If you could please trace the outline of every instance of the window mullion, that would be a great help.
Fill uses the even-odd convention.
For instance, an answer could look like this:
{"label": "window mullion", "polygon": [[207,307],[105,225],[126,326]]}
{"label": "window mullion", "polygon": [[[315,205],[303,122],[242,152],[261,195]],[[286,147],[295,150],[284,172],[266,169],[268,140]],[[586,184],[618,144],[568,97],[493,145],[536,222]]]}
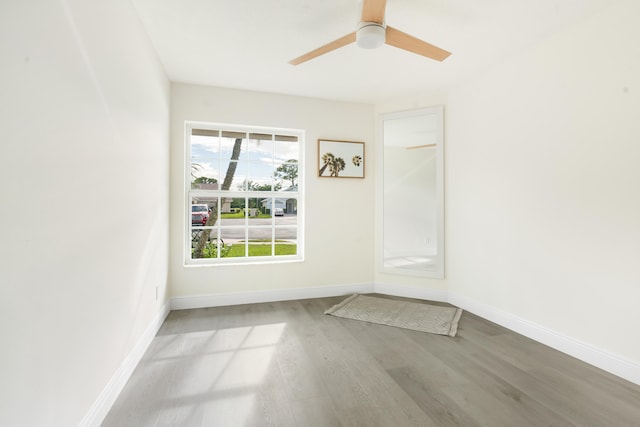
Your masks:
{"label": "window mullion", "polygon": [[[186,139],[187,170],[185,174],[187,183],[187,195],[190,204],[209,204],[211,210],[215,205],[217,221],[207,228],[194,222],[197,217],[193,215],[186,232],[202,229],[204,233],[213,234],[219,247],[214,258],[210,258],[212,250],[198,252],[198,258],[187,255],[185,259],[187,263],[204,265],[208,262],[222,264],[239,264],[255,261],[301,259],[301,243],[299,227],[302,221],[298,216],[295,207],[301,199],[303,188],[299,185],[300,180],[294,177],[296,188],[287,180],[278,180],[274,170],[281,164],[288,164],[288,160],[295,159],[298,163],[298,177],[303,175],[303,133],[299,131],[188,122],[187,126]],[[243,138],[242,152],[237,160],[237,169],[229,189],[223,191],[222,187],[231,159],[235,138]],[[238,244],[243,235],[243,254],[239,248],[223,254],[220,242],[224,236],[225,245]],[[282,249],[288,248],[293,256],[276,256],[277,236],[286,240]],[[287,191],[275,191],[277,181],[281,181]],[[243,215],[234,215],[243,203]],[[270,214],[270,218],[260,218],[263,210]],[[192,167],[196,162],[199,166],[197,175]],[[188,238],[188,250],[194,245]],[[199,179],[196,185],[192,184],[196,175]],[[212,185],[211,178],[215,178],[217,185]],[[253,256],[248,255],[251,246]],[[282,216],[280,209],[287,212]],[[256,215],[251,216],[252,209]]]}

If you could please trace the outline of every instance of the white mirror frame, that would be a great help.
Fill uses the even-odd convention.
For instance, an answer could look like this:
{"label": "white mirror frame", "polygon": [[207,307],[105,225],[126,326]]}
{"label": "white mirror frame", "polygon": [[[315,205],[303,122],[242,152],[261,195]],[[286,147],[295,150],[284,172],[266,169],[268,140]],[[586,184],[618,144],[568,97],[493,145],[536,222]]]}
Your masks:
{"label": "white mirror frame", "polygon": [[[444,278],[444,165],[443,157],[444,147],[444,106],[437,106],[414,110],[383,114],[379,115],[377,122],[377,132],[378,140],[376,158],[378,171],[376,182],[378,198],[377,209],[379,221],[378,226],[377,263],[378,271],[384,273],[436,278],[440,279]],[[436,235],[436,254],[430,258],[430,263],[423,267],[414,265],[401,266],[385,266],[385,222],[391,219],[385,217],[384,207],[385,191],[385,158],[385,122],[392,120],[407,119],[413,123],[421,117],[425,117],[425,124],[430,120],[435,125],[435,129],[430,129],[431,137],[428,144],[435,143],[436,169],[435,221]],[[415,206],[415,200],[406,200],[406,206]]]}

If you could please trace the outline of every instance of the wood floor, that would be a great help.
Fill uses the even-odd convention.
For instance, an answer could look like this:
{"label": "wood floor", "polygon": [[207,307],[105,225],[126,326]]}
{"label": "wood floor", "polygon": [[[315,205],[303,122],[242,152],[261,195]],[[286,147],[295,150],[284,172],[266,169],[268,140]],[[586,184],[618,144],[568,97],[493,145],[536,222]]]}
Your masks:
{"label": "wood floor", "polygon": [[345,297],[335,297],[171,312],[164,324],[105,420],[103,426],[435,426],[640,426],[640,387],[609,374],[466,312],[462,315],[457,336],[452,338],[327,316],[322,312]]}

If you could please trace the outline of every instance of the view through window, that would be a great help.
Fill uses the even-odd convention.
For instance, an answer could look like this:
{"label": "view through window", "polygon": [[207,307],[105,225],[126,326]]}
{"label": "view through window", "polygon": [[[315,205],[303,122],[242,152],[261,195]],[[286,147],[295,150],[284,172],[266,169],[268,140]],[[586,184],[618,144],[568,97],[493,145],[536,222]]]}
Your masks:
{"label": "view through window", "polygon": [[302,181],[303,131],[283,129],[249,128],[226,125],[186,123],[187,162],[187,225],[185,259],[188,264],[208,264],[302,260]]}

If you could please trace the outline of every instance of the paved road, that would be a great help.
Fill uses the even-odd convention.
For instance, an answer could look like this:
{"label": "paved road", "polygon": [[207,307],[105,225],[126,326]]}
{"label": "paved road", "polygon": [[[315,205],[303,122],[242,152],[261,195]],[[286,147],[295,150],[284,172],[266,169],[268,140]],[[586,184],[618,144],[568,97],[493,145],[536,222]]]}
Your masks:
{"label": "paved road", "polygon": [[[249,236],[250,240],[265,239],[271,239],[272,235],[272,229],[270,227],[272,223],[272,218],[254,218],[249,220],[249,225],[256,226],[265,226],[266,228],[249,229]],[[221,230],[221,237],[225,242],[229,241],[245,239],[245,228],[231,228]],[[280,240],[285,239],[297,239],[297,230],[294,228],[287,228],[285,229],[276,229],[276,239]],[[285,216],[281,217],[275,217],[275,224],[281,226],[293,226],[297,225],[297,218],[295,215]],[[221,227],[238,226],[244,226],[245,219],[222,219],[220,223]],[[194,231],[198,228],[195,226]]]}

